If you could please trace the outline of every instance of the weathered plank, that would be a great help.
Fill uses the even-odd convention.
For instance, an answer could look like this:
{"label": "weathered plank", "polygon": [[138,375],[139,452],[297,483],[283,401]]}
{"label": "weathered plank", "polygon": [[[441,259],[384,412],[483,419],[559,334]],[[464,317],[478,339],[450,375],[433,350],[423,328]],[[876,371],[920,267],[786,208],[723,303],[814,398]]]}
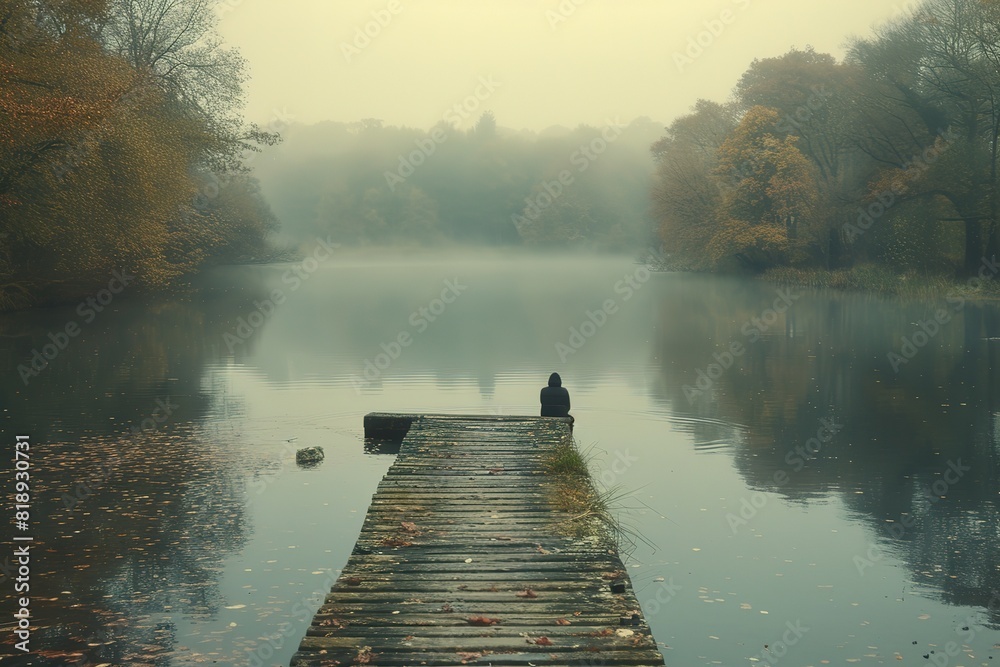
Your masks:
{"label": "weathered plank", "polygon": [[544,472],[544,457],[570,438],[569,420],[555,418],[440,415],[386,415],[374,413],[365,417],[366,437],[403,438],[396,461],[379,484],[352,555],[313,620],[291,662],[292,667],[364,665],[402,666],[495,665],[664,665],[613,542],[595,524],[588,534],[566,532],[573,515],[558,505],[559,484]]}

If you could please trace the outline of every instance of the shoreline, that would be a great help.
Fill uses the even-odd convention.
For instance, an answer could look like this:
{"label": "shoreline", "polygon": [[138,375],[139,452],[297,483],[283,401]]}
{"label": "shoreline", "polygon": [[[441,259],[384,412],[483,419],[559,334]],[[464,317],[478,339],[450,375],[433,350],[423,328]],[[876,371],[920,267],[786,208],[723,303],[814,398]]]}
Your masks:
{"label": "shoreline", "polygon": [[1000,280],[995,280],[997,273],[984,264],[978,276],[962,278],[941,274],[926,275],[915,272],[897,273],[888,269],[871,265],[864,265],[837,270],[778,268],[770,269],[754,277],[770,283],[803,287],[834,289],[846,292],[861,293],[905,299],[925,300],[950,297],[960,297],[968,301],[979,301],[983,302],[1000,301]]}

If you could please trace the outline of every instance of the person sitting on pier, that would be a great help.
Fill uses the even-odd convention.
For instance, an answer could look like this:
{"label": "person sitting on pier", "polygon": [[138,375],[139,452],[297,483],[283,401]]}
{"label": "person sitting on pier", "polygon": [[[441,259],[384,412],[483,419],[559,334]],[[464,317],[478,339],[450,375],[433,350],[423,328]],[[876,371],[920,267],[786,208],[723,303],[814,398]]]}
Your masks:
{"label": "person sitting on pier", "polygon": [[549,376],[548,385],[540,390],[541,416],[560,417],[569,417],[573,422],[573,417],[569,415],[571,404],[568,390],[562,386],[561,378],[558,373],[554,372]]}

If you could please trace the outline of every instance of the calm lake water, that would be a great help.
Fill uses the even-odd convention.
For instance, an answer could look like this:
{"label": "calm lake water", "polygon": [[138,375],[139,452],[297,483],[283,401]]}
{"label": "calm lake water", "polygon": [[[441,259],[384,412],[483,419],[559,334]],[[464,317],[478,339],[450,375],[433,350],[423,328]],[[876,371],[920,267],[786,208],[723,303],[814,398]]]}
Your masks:
{"label": "calm lake water", "polygon": [[[314,611],[352,549],[370,499],[393,456],[366,451],[361,418],[369,411],[536,414],[538,391],[552,371],[560,371],[572,397],[578,442],[592,455],[593,474],[620,496],[621,520],[637,537],[626,562],[649,623],[669,665],[820,664],[1000,665],[1000,340],[1000,311],[993,306],[944,299],[922,302],[800,289],[784,290],[751,280],[647,272],[629,258],[463,256],[412,258],[334,256],[323,262],[219,270],[195,294],[176,300],[115,299],[100,312],[68,307],[0,317],[0,353],[8,370],[0,385],[0,416],[9,453],[16,434],[30,434],[33,470],[32,657],[5,658],[4,664],[287,665]],[[25,385],[16,369],[73,321],[82,331]],[[13,654],[13,583],[5,574],[0,587],[4,653]],[[312,470],[295,466],[294,450],[316,444],[326,449],[326,461]],[[10,574],[11,543],[7,538],[0,560]],[[11,463],[4,466],[4,489],[13,490]]]}

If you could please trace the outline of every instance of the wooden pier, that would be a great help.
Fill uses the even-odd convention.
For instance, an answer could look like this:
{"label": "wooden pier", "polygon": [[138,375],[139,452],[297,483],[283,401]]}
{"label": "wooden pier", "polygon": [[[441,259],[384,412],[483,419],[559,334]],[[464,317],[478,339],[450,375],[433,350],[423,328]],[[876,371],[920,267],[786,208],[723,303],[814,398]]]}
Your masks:
{"label": "wooden pier", "polygon": [[597,521],[589,521],[565,505],[566,480],[547,472],[545,461],[558,447],[571,443],[568,418],[370,414],[365,417],[366,436],[404,438],[396,460],[380,483],[353,552],[291,661],[292,667],[366,665],[380,666],[527,665],[664,665],[613,542]]}

